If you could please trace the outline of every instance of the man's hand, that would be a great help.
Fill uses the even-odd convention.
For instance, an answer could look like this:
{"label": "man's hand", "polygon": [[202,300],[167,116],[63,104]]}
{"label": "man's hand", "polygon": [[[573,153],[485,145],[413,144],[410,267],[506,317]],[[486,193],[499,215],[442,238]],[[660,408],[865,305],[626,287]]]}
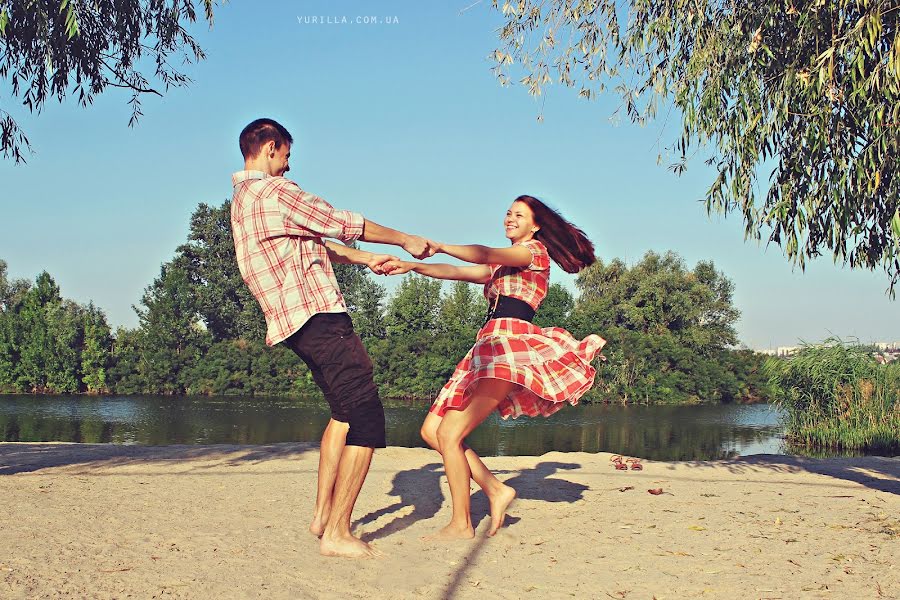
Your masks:
{"label": "man's hand", "polygon": [[382,265],[383,273],[387,275],[401,275],[407,273],[414,268],[415,264],[409,261],[402,261],[395,258],[389,261],[388,261]]}
{"label": "man's hand", "polygon": [[428,240],[419,236],[411,235],[407,237],[402,246],[404,250],[417,259],[421,259],[433,256],[434,251],[430,246]]}
{"label": "man's hand", "polygon": [[391,261],[399,261],[398,257],[386,254],[372,254],[366,262],[366,264],[374,274],[386,274],[384,270],[384,266]]}

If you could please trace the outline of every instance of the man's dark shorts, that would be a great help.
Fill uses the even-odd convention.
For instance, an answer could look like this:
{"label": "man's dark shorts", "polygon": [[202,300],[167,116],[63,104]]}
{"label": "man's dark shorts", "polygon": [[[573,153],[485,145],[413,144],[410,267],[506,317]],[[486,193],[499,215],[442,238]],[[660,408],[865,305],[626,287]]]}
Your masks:
{"label": "man's dark shorts", "polygon": [[302,327],[284,342],[290,348],[307,364],[317,385],[321,388],[328,403],[334,420],[349,423],[346,445],[376,448],[384,448],[386,444],[384,411],[373,378],[373,368],[372,363],[359,337],[354,331],[351,319],[347,313],[319,313],[310,318]]}

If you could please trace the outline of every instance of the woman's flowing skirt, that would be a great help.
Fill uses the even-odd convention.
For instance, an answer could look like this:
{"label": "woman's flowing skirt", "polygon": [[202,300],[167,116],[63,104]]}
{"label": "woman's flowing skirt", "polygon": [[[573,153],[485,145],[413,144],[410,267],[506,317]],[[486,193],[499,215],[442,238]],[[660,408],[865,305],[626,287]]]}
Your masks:
{"label": "woman's flowing skirt", "polygon": [[513,318],[491,319],[479,332],[474,345],[459,363],[450,379],[442,389],[430,410],[442,417],[450,409],[462,410],[469,404],[474,383],[481,379],[498,379],[518,384],[499,404],[498,411],[503,419],[523,416],[548,416],[559,410],[567,403],[574,405],[593,384],[596,372],[591,363],[607,342],[599,336],[591,334],[582,340],[577,340],[565,329],[557,327],[541,328],[529,322]]}

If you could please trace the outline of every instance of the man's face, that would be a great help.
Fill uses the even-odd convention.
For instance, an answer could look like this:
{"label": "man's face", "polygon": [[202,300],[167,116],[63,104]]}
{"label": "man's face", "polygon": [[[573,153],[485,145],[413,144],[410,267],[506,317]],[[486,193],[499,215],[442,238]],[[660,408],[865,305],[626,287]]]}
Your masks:
{"label": "man's face", "polygon": [[291,149],[291,144],[285,143],[278,148],[274,148],[274,157],[270,158],[269,162],[270,166],[270,174],[274,176],[281,176],[285,173],[290,170],[289,161]]}

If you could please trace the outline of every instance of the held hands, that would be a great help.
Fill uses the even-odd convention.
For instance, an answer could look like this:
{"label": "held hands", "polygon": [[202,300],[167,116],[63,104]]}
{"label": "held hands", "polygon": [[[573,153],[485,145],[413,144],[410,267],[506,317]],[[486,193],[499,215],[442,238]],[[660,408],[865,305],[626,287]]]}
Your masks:
{"label": "held hands", "polygon": [[401,275],[409,272],[415,267],[416,263],[408,261],[403,261],[396,258],[391,258],[393,259],[386,262],[382,265],[382,273],[386,275]]}
{"label": "held hands", "polygon": [[440,244],[419,236],[408,236],[402,247],[410,254],[417,259],[421,259],[429,257],[440,251]]}
{"label": "held hands", "polygon": [[371,254],[368,258],[365,263],[374,274],[387,274],[384,270],[385,265],[393,261],[399,261],[398,257],[386,254]]}
{"label": "held hands", "polygon": [[373,273],[381,275],[401,275],[410,271],[416,266],[415,262],[401,260],[397,257],[385,254],[373,254],[368,257],[366,264]]}
{"label": "held hands", "polygon": [[[385,254],[372,254],[366,262],[367,266],[376,274],[391,275],[400,275],[410,272],[415,268],[417,263],[409,261],[404,261],[394,256]],[[443,251],[443,245],[423,237],[410,235],[406,239],[401,247],[417,259],[426,258]]]}

